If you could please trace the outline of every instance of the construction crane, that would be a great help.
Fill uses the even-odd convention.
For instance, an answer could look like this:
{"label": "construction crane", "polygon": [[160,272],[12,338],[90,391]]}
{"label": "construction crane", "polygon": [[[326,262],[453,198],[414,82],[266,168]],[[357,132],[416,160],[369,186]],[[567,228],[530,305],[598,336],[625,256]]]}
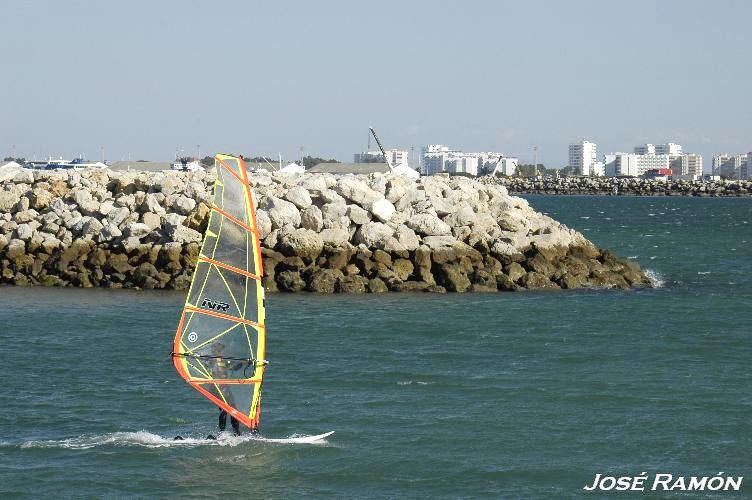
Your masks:
{"label": "construction crane", "polygon": [[393,167],[390,160],[385,151],[373,127],[369,127],[369,129],[373,136],[376,142],[379,147],[382,154],[383,155],[388,167],[390,171],[393,171]]}

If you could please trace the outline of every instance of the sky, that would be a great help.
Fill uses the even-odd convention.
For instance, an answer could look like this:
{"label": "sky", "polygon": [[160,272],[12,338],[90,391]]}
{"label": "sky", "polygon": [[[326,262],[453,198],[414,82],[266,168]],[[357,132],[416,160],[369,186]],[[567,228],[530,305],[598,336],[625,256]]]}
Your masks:
{"label": "sky", "polygon": [[568,144],[584,138],[597,143],[599,159],[605,152],[631,151],[636,144],[675,142],[703,156],[706,171],[714,154],[752,152],[752,2],[675,0],[651,1],[421,1],[286,0],[264,1],[67,1],[7,0],[0,3],[0,64],[0,156],[85,158],[169,160],[176,156],[223,152],[294,159],[303,154],[348,161],[368,146],[368,127],[373,125],[386,148],[419,149],[430,143],[467,151],[498,151],[531,163],[536,145],[540,162],[551,168],[567,165]]}

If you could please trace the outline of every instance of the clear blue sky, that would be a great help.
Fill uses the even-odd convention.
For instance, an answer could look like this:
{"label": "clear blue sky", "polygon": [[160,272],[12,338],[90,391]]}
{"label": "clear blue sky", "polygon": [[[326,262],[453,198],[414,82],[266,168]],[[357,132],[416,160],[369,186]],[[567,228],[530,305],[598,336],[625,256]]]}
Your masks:
{"label": "clear blue sky", "polygon": [[539,145],[539,160],[550,167],[567,165],[567,145],[584,137],[597,143],[599,153],[630,150],[638,143],[679,142],[687,152],[702,152],[707,170],[713,154],[752,152],[752,1],[662,1],[346,1],[131,1],[124,2],[11,0],[0,3],[1,34],[0,49],[0,156],[10,155],[14,144],[17,156],[79,155],[99,160],[102,145],[107,159],[170,159],[179,145],[187,154],[225,152],[296,157],[302,145],[306,154],[348,160],[367,145],[367,126],[374,125],[386,147],[418,148],[430,142],[470,151],[492,150],[532,160],[532,146]]}

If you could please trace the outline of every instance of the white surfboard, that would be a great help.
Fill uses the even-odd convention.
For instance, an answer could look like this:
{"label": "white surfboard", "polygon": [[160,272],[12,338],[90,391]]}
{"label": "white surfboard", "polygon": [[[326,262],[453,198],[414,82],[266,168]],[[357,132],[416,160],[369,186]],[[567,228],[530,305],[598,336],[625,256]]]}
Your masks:
{"label": "white surfboard", "polygon": [[301,444],[316,443],[324,441],[328,436],[332,435],[336,431],[331,431],[323,434],[308,436],[304,436],[284,438],[267,438],[259,436],[252,438],[255,440],[272,443],[280,443]]}

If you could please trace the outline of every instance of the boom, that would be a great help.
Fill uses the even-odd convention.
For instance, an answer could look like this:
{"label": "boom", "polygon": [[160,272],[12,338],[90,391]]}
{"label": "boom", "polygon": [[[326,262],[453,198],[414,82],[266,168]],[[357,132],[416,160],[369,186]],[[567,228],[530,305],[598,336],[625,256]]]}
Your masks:
{"label": "boom", "polygon": [[373,128],[374,127],[368,127],[381,151],[390,170],[390,171],[394,170],[390,160],[385,151],[380,141]]}

